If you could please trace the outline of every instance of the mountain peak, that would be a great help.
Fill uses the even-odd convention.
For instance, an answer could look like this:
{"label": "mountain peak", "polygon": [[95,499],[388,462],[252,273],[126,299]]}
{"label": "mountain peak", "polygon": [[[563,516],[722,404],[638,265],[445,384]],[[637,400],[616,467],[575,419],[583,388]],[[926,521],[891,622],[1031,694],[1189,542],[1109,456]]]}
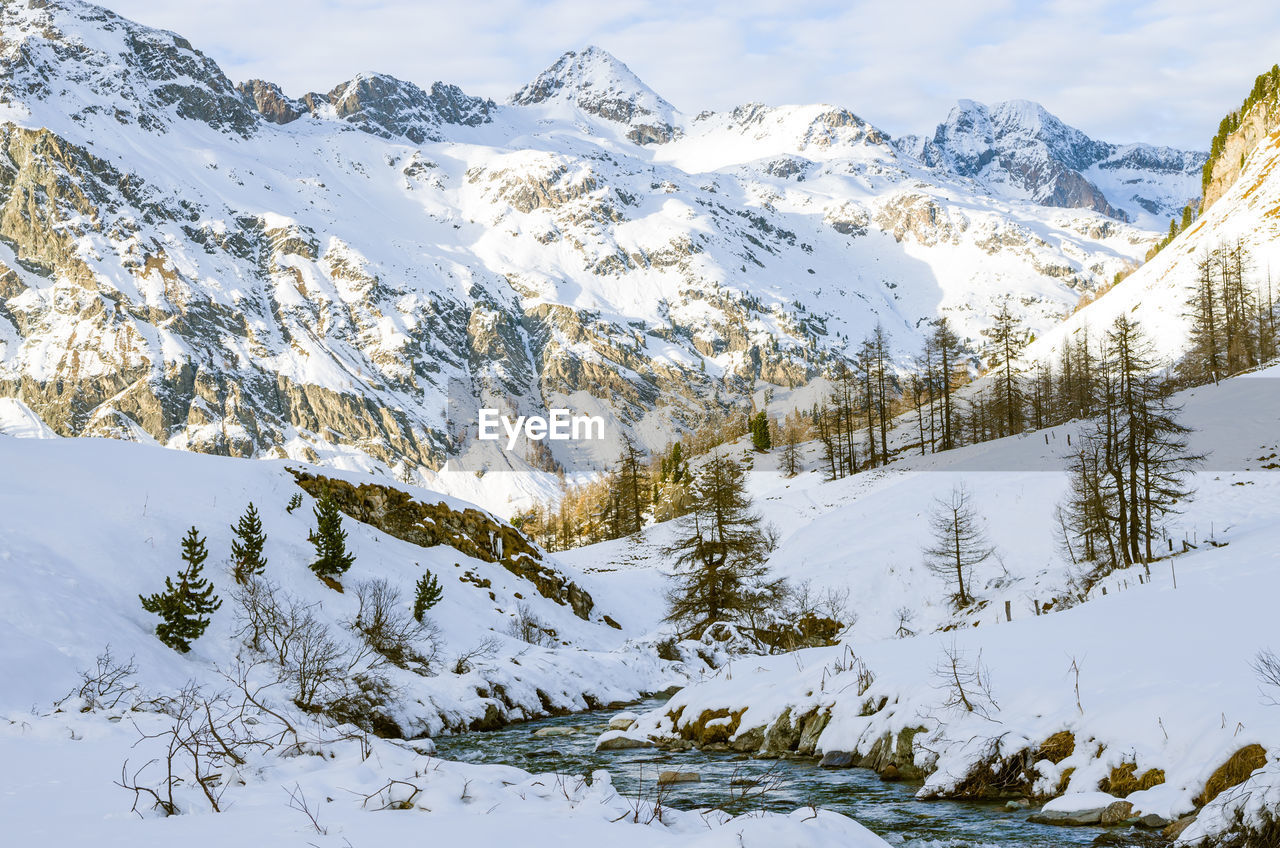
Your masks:
{"label": "mountain peak", "polygon": [[934,144],[959,155],[956,163],[963,171],[983,168],[995,153],[1036,148],[1052,159],[1076,170],[1083,170],[1111,153],[1111,145],[1096,141],[1081,131],[1068,125],[1038,102],[1020,99],[1006,100],[989,105],[962,98],[951,110],[946,120],[938,126],[933,138]]}
{"label": "mountain peak", "polygon": [[635,75],[628,66],[600,47],[589,45],[579,51],[568,51],[531,82],[512,95],[508,102],[513,105],[526,106],[541,104],[563,103],[605,120],[630,127],[627,137],[638,144],[666,142],[676,135],[676,109]]}
{"label": "mountain peak", "polygon": [[[177,118],[206,124],[216,130],[246,135],[254,133],[258,120],[244,97],[237,91],[218,66],[180,35],[135,23],[104,8],[77,0],[0,2],[0,77],[5,77],[6,101],[17,102],[31,112],[33,122],[64,128],[80,124],[104,110],[103,93],[111,91],[110,111],[118,124],[136,124],[161,131]],[[72,80],[75,85],[52,85],[51,79]]]}

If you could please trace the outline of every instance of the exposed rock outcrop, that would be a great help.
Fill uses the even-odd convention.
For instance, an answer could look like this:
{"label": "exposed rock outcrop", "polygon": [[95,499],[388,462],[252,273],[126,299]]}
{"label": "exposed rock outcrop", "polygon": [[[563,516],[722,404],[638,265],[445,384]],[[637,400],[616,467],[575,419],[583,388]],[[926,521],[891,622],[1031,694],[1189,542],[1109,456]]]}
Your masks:
{"label": "exposed rock outcrop", "polygon": [[578,617],[588,620],[594,607],[590,594],[557,571],[544,560],[540,551],[515,528],[476,509],[455,510],[443,503],[429,504],[415,500],[401,489],[374,484],[353,485],[340,479],[294,470],[294,475],[301,487],[316,498],[327,494],[346,515],[420,547],[447,545],[471,557],[500,564],[513,574],[530,581],[543,596],[570,607]]}

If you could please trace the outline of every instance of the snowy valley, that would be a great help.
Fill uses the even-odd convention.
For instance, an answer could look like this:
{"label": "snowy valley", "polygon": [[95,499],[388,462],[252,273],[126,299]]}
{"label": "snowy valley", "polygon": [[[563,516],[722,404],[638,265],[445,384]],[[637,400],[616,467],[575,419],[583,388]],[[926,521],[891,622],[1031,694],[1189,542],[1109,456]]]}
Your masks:
{"label": "snowy valley", "polygon": [[[1280,286],[1270,282],[1280,217],[1280,66],[1263,74],[1205,152],[1095,140],[1031,101],[958,102],[930,134],[891,136],[844,105],[808,104],[682,112],[602,48],[571,49],[503,102],[369,72],[322,92],[286,93],[266,79],[234,83],[194,42],[78,0],[26,0],[0,5],[0,764],[0,829],[13,844],[378,846],[424,839],[480,845],[928,848],[1089,845],[1253,848],[1280,840],[1280,641],[1273,624],[1280,574]],[[506,444],[478,438],[481,409],[531,416],[561,408],[602,418],[608,438]]]}

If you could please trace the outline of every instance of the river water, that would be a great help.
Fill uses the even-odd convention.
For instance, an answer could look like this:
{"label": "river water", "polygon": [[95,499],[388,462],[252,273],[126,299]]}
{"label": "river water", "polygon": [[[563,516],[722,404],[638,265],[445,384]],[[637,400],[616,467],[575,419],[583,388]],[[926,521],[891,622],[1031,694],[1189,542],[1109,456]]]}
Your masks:
{"label": "river water", "polygon": [[[651,796],[660,770],[698,771],[702,781],[665,787],[664,805],[682,809],[722,807],[733,813],[762,809],[785,812],[811,804],[853,817],[891,843],[906,848],[975,848],[991,846],[1018,846],[1022,848],[1058,848],[1090,844],[1107,829],[1054,827],[1028,823],[1026,810],[1007,811],[1002,803],[916,801],[914,784],[882,782],[872,771],[861,769],[830,770],[818,768],[813,759],[757,760],[730,753],[668,752],[650,748],[599,752],[592,750],[597,736],[606,730],[611,712],[589,712],[512,725],[498,731],[469,733],[435,740],[441,758],[478,763],[503,763],[537,773],[552,772],[588,775],[595,769],[608,769],[615,787],[624,795],[639,792]],[[575,729],[571,735],[537,736],[539,728]],[[662,705],[656,699],[636,706],[637,713]],[[1125,830],[1116,830],[1112,838],[1124,836]],[[1111,845],[1130,844],[1125,839]]]}

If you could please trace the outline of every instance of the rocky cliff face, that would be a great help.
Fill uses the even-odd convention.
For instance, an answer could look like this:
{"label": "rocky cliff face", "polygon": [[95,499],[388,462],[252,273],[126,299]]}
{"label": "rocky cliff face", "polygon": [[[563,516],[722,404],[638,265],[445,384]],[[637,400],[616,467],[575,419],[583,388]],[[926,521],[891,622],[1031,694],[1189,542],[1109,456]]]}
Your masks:
{"label": "rocky cliff face", "polygon": [[[567,54],[504,107],[439,82],[428,89],[373,73],[296,99],[261,79],[233,86],[212,62],[179,36],[152,30],[76,0],[6,2],[0,17],[0,395],[18,398],[58,433],[149,440],[180,448],[244,456],[285,456],[418,476],[465,456],[476,474],[526,466],[523,457],[485,451],[475,440],[474,411],[481,402],[528,415],[558,404],[595,412],[655,443],[743,400],[756,381],[798,387],[849,353],[877,321],[886,323],[904,360],[934,317],[949,314],[965,337],[978,339],[989,304],[1016,289],[1025,317],[1039,332],[1056,322],[1080,297],[1143,254],[1154,235],[1086,208],[1064,209],[989,189],[979,180],[915,156],[849,110],[831,106],[745,107],[686,119],[608,54],[594,48]],[[554,459],[569,466],[612,459],[613,445],[553,446]],[[1130,150],[1124,173],[1150,166]]]}
{"label": "rocky cliff face", "polygon": [[1205,211],[1227,193],[1240,177],[1250,153],[1280,127],[1280,106],[1268,100],[1264,100],[1257,103],[1241,117],[1239,127],[1225,139],[1221,154],[1214,162],[1209,179],[1205,186],[1203,202]]}

